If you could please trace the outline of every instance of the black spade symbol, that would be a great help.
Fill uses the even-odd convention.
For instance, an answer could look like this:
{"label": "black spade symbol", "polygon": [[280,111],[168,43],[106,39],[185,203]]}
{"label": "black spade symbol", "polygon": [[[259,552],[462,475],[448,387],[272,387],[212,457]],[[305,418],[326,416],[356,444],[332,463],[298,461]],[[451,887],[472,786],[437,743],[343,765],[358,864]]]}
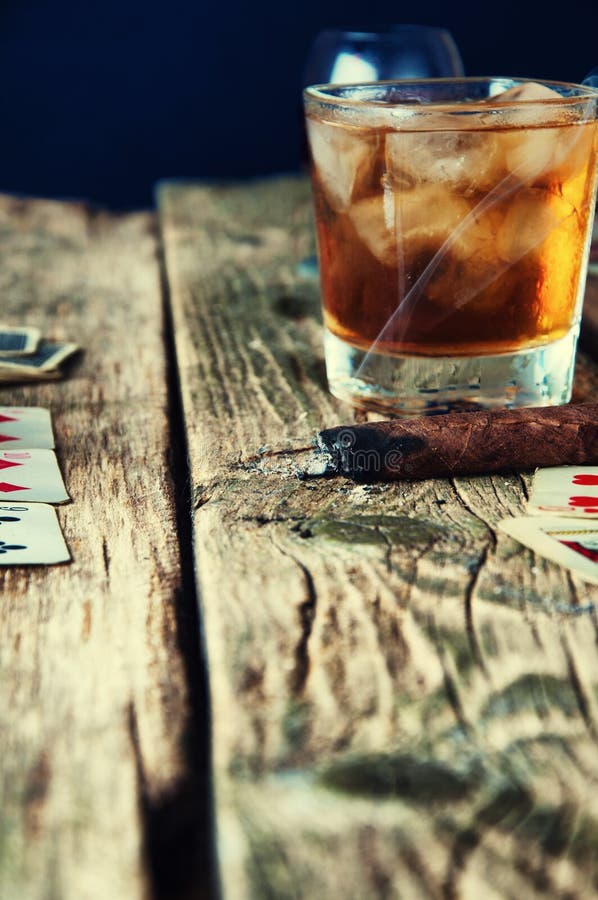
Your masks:
{"label": "black spade symbol", "polygon": [[13,545],[7,544],[3,541],[0,541],[0,554],[8,553],[6,552],[16,550],[23,550],[28,548],[23,545]]}

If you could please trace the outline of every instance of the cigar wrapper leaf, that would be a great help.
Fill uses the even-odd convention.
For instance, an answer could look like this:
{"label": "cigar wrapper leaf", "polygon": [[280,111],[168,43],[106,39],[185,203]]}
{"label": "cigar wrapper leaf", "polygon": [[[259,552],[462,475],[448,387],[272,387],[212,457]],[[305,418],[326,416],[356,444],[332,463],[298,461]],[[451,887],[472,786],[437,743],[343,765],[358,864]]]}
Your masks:
{"label": "cigar wrapper leaf", "polygon": [[507,470],[598,463],[598,403],[552,407],[488,410],[335,427],[318,432],[313,464],[305,470],[305,475],[342,475],[361,482],[408,480],[493,473]]}

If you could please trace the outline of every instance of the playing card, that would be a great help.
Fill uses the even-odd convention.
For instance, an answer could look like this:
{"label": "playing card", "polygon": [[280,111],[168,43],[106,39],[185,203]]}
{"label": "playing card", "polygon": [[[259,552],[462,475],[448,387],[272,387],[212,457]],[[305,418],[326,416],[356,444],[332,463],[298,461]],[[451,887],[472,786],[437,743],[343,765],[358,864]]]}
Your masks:
{"label": "playing card", "polygon": [[14,357],[35,352],[40,341],[41,333],[39,329],[24,326],[20,327],[16,327],[0,325],[0,353],[7,356]]}
{"label": "playing card", "polygon": [[56,369],[58,365],[70,356],[77,352],[80,348],[75,343],[56,343],[42,340],[36,352],[27,356],[17,357],[10,356],[0,353],[0,370],[4,376],[17,374],[34,377],[39,373],[44,377],[46,373]]}
{"label": "playing card", "polygon": [[0,501],[8,500],[13,501],[60,503],[70,499],[65,489],[54,451],[47,449],[24,449],[20,450],[0,450]]}
{"label": "playing card", "polygon": [[0,504],[0,565],[47,564],[70,561],[70,555],[64,540],[55,511],[51,506],[44,504]]}
{"label": "playing card", "polygon": [[550,517],[520,517],[502,520],[497,527],[539,554],[571,570],[587,581],[598,584],[598,522],[594,524],[574,518]]}
{"label": "playing card", "polygon": [[55,447],[49,410],[39,407],[29,407],[21,408],[0,406],[0,445],[1,449],[32,448],[42,448],[51,449]]}
{"label": "playing card", "polygon": [[598,518],[598,466],[568,466],[537,470],[534,476],[531,495],[526,511],[533,515],[563,515],[571,517]]}

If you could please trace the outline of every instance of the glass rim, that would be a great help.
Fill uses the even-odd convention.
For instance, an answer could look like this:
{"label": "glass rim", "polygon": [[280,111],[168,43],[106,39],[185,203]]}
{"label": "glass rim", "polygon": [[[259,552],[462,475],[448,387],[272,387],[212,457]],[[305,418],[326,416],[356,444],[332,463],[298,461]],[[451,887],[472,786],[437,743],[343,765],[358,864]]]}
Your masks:
{"label": "glass rim", "polygon": [[491,97],[472,99],[467,102],[467,112],[477,109],[486,112],[494,108],[501,110],[538,108],[543,109],[558,108],[574,105],[585,99],[598,98],[598,88],[572,82],[501,75],[489,76],[452,76],[437,78],[411,78],[341,84],[334,83],[310,85],[304,88],[303,94],[306,101],[312,101],[324,106],[358,110],[408,109],[428,112],[438,111],[445,112],[453,110],[462,113],[465,105],[455,100],[417,101],[411,99],[387,101],[343,95],[344,91],[349,92],[355,89],[392,87],[396,89],[422,86],[447,85],[480,85],[495,82],[510,82],[512,87],[528,83],[539,84],[553,89],[563,88],[574,93],[560,95],[556,97],[528,100],[510,100],[505,103]]}

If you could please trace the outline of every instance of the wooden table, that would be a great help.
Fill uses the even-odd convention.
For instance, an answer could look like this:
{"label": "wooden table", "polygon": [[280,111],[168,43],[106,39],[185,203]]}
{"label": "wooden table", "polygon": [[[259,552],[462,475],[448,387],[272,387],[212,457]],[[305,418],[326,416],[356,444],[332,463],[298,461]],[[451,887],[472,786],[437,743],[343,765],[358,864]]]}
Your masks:
{"label": "wooden table", "polygon": [[[167,182],[159,190],[159,228],[151,213],[113,216],[73,204],[0,198],[0,285],[5,320],[38,324],[55,337],[80,341],[86,351],[62,383],[1,389],[0,404],[48,405],[54,417],[59,459],[73,502],[58,511],[74,560],[70,566],[0,569],[0,736],[0,896],[2,900],[180,898],[411,898],[585,898],[598,895],[598,591],[495,531],[496,521],[524,509],[530,473],[361,487],[343,479],[298,480],[292,461],[320,427],[366,418],[331,398],[325,389],[317,286],[298,277],[296,264],[313,249],[309,192],[303,179],[271,180],[231,188]],[[596,398],[598,366],[581,354],[577,372],[576,399]],[[589,288],[586,347],[598,348],[598,289]]]}

